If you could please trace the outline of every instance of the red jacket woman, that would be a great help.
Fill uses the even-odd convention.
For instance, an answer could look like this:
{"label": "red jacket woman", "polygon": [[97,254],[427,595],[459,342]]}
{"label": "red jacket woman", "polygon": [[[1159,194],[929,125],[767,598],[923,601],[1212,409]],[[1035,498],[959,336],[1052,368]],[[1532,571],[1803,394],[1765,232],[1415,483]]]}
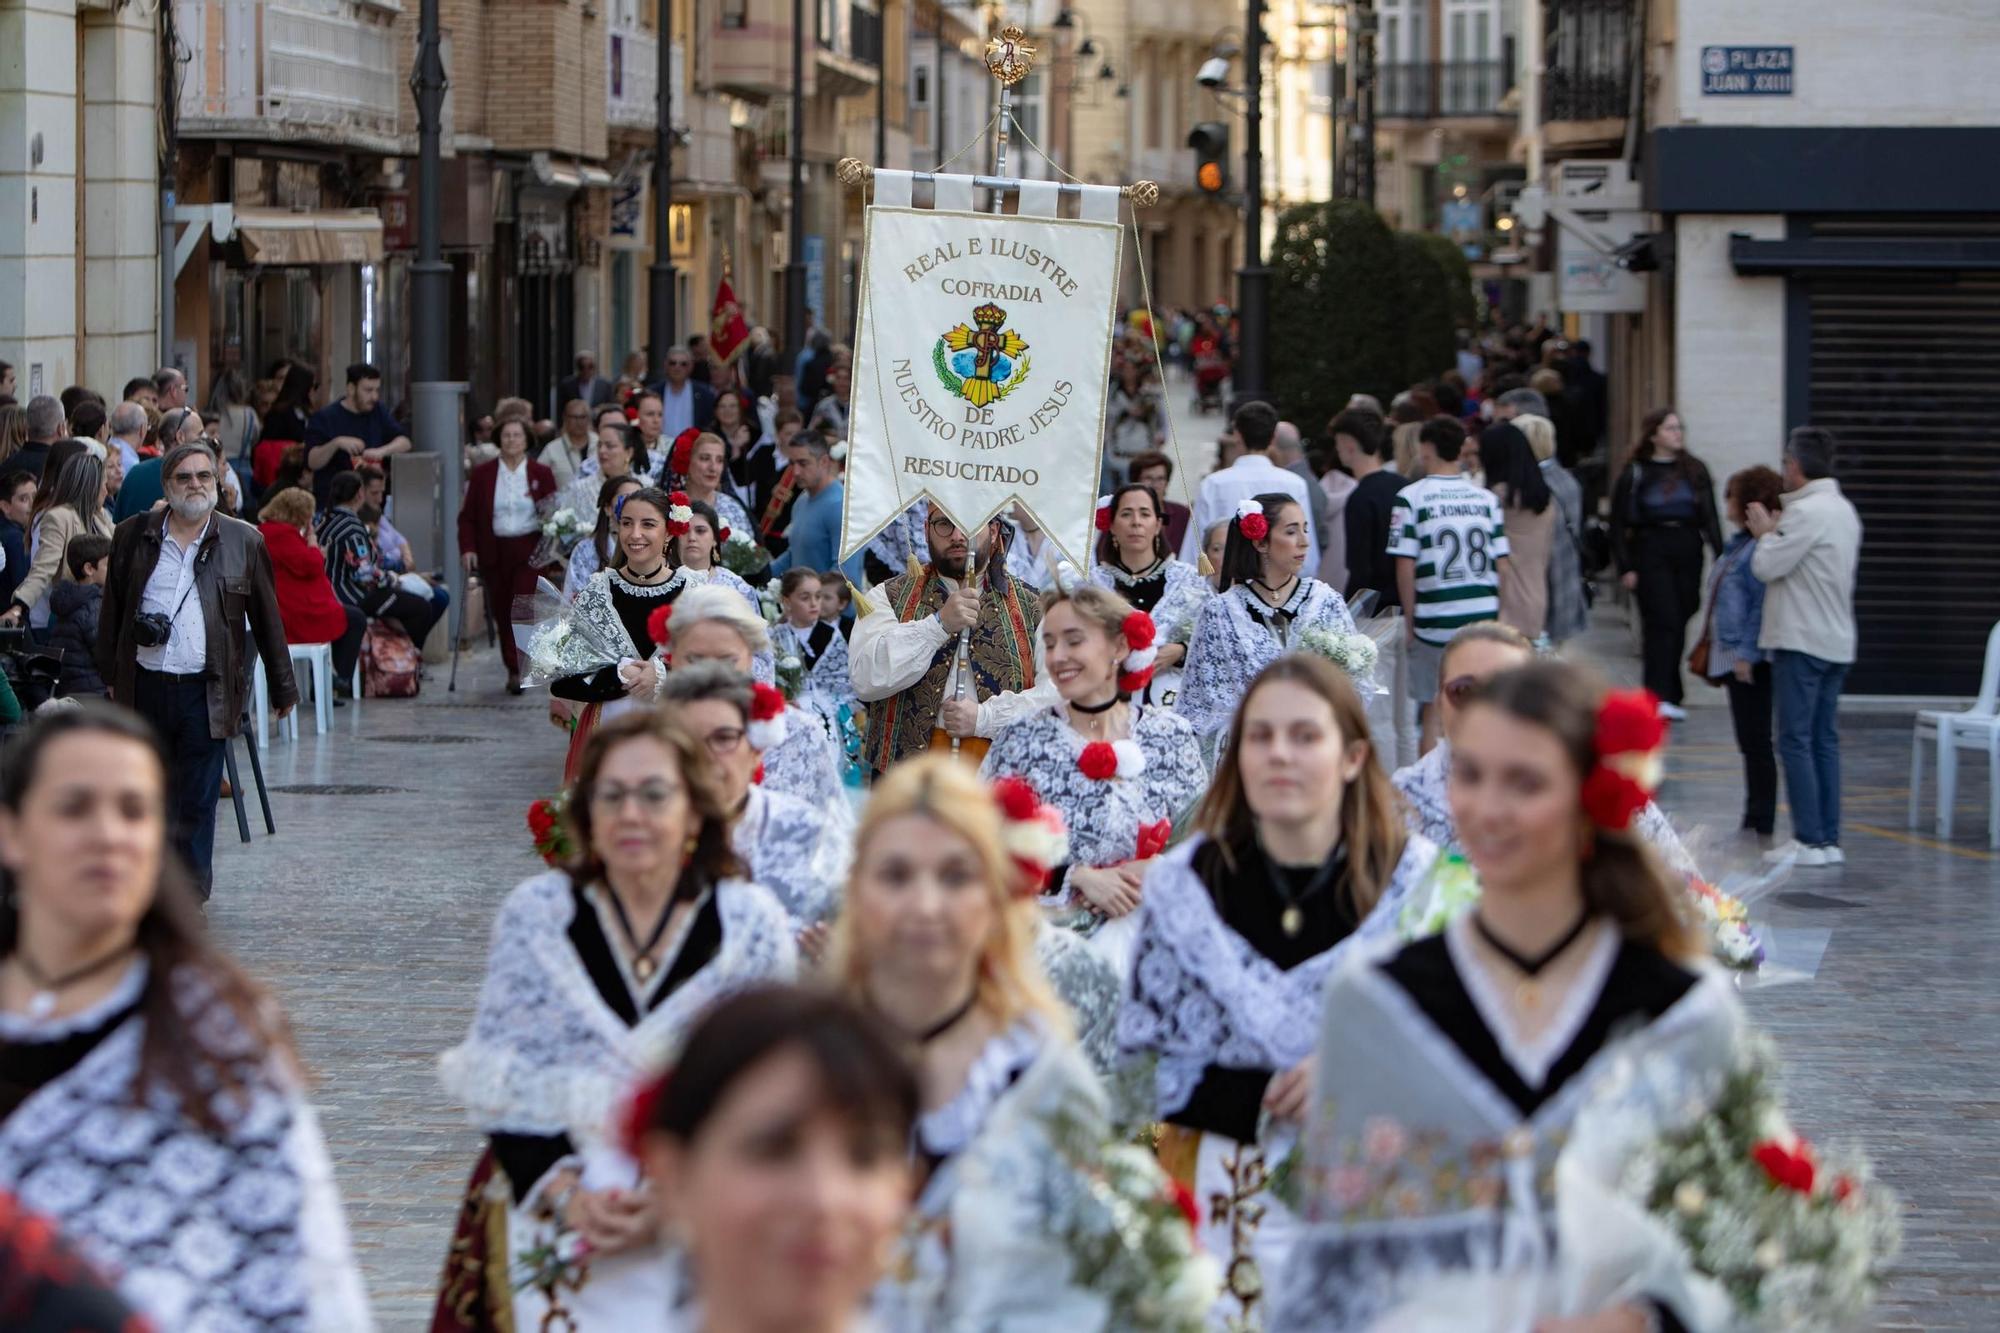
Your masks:
{"label": "red jacket woman", "polygon": [[521,669],[512,620],[515,598],[534,593],[536,576],[534,560],[541,538],[539,510],[557,491],[553,470],[528,457],[530,442],[526,421],[511,416],[500,423],[496,436],[501,455],[472,469],[459,517],[459,545],[467,573],[477,573],[486,592],[488,607],[496,626],[510,694],[522,694]]}
{"label": "red jacket woman", "polygon": [[261,510],[259,528],[273,567],[275,588],[287,642],[305,644],[332,643],[336,691],[344,694],[353,675],[367,621],[363,612],[340,603],[327,576],[323,554],[311,538],[315,505],[310,491],[295,487],[282,490],[269,497]]}

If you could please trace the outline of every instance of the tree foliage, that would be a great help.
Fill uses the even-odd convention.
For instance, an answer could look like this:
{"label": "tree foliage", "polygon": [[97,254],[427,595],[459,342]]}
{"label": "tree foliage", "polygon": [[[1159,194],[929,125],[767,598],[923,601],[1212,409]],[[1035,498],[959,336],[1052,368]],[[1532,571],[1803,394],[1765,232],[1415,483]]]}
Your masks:
{"label": "tree foliage", "polygon": [[1271,386],[1287,416],[1315,435],[1355,392],[1370,393],[1386,404],[1396,392],[1442,373],[1454,364],[1456,330],[1473,323],[1473,295],[1469,268],[1461,252],[1445,236],[1392,232],[1376,211],[1357,200],[1292,207],[1281,214],[1271,255]]}

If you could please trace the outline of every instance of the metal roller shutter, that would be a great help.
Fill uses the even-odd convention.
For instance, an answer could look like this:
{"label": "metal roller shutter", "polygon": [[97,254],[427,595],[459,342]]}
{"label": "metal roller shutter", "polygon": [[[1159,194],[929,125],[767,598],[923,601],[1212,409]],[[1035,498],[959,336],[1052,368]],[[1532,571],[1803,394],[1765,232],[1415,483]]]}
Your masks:
{"label": "metal roller shutter", "polygon": [[[1977,691],[1987,633],[2000,615],[2000,275],[1901,274],[1805,278],[1810,312],[1810,421],[1833,431],[1840,444],[1838,475],[1865,526],[1856,598],[1861,651],[1846,688],[1853,693],[1971,695]],[[1857,234],[1852,226],[1818,234]]]}

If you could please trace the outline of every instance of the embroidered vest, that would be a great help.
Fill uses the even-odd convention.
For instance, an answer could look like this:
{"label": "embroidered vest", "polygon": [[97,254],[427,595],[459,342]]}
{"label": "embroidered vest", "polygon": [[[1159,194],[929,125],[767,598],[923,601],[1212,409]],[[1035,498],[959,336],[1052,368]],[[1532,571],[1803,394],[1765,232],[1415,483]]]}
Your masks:
{"label": "embroidered vest", "polygon": [[[1039,607],[1022,597],[1022,586],[995,568],[985,578],[979,619],[971,634],[969,658],[975,698],[982,701],[996,694],[1022,691],[1034,685],[1034,635],[1039,623]],[[938,719],[960,637],[954,634],[936,653],[929,668],[918,681],[889,698],[868,706],[865,752],[878,774],[895,761],[926,749]],[[882,585],[881,595],[893,609],[899,623],[912,623],[941,609],[948,589],[930,564],[920,570],[899,575]]]}

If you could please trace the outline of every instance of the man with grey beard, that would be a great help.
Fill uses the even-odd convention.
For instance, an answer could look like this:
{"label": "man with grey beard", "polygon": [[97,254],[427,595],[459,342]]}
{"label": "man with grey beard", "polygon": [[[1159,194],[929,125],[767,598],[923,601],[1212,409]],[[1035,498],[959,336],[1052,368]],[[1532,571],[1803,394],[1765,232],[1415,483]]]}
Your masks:
{"label": "man with grey beard", "polygon": [[241,729],[251,649],[262,657],[277,718],[285,717],[297,701],[270,561],[261,536],[253,526],[215,512],[222,464],[206,444],[191,442],[173,447],[161,462],[167,506],[125,519],[114,532],[95,656],[112,698],[146,717],[159,734],[168,763],[169,819],[172,835],[206,902],[211,888],[214,826],[226,745]]}

